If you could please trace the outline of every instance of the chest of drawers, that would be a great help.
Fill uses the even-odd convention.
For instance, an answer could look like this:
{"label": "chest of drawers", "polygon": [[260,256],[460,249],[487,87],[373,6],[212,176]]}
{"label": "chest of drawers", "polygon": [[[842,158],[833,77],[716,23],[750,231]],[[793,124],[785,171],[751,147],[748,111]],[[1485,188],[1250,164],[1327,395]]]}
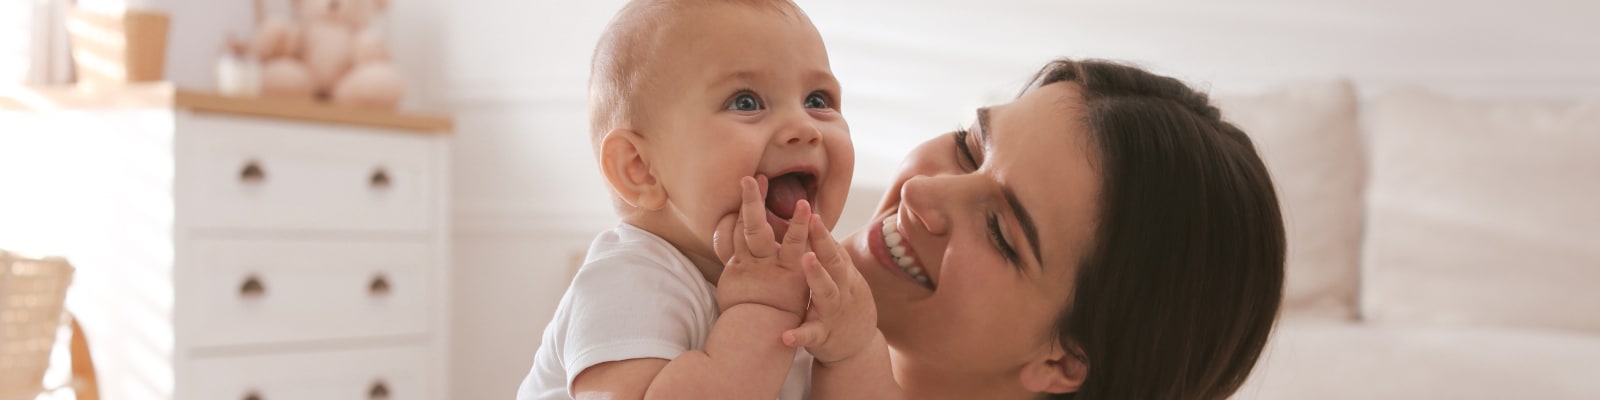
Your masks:
{"label": "chest of drawers", "polygon": [[303,103],[232,99],[188,93],[160,84],[112,90],[11,95],[9,109],[0,109],[0,246],[34,253],[66,255],[79,269],[67,303],[85,328],[98,369],[103,399],[255,400],[370,399],[444,399],[449,275],[447,207],[450,121],[441,118],[326,107]]}

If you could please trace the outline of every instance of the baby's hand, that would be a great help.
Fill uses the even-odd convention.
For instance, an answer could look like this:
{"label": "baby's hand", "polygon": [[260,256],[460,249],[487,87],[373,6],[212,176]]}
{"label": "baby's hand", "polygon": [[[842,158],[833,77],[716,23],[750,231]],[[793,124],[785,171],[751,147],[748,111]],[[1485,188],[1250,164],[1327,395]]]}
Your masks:
{"label": "baby's hand", "polygon": [[806,253],[813,220],[809,204],[802,199],[797,205],[788,231],[781,245],[775,241],[773,229],[767,221],[763,194],[765,177],[759,182],[754,178],[741,178],[741,205],[737,219],[730,215],[721,221],[713,239],[715,249],[719,258],[726,261],[717,286],[719,309],[725,311],[736,304],[751,303],[763,304],[799,315],[804,315],[807,302],[807,288],[804,275],[800,270],[801,255]]}
{"label": "baby's hand", "polygon": [[804,316],[804,321],[801,326],[783,333],[782,340],[786,345],[806,348],[820,363],[829,364],[844,360],[861,352],[869,345],[877,333],[876,307],[869,287],[844,251],[828,234],[819,219],[811,221],[810,241],[813,252],[802,256],[802,266],[811,294],[811,305]]}

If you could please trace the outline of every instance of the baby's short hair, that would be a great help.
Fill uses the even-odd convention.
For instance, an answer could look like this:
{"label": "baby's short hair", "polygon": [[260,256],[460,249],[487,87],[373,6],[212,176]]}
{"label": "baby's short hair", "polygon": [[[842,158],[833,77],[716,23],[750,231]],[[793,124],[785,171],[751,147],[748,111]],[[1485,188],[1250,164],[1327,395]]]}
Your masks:
{"label": "baby's short hair", "polygon": [[780,13],[787,16],[804,18],[804,12],[790,0],[634,0],[627,3],[606,27],[593,54],[589,84],[589,109],[591,142],[596,150],[606,133],[624,124],[635,124],[649,119],[649,112],[641,105],[645,89],[654,82],[655,60],[653,49],[662,42],[674,16],[684,11],[712,5],[734,5],[747,6]]}

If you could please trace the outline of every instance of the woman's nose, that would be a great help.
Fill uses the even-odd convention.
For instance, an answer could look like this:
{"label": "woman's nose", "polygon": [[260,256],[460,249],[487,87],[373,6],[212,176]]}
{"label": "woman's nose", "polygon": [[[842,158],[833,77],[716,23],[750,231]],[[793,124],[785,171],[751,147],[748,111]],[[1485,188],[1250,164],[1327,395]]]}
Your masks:
{"label": "woman's nose", "polygon": [[945,206],[949,206],[949,201],[953,199],[952,193],[943,193],[950,188],[950,177],[928,176],[919,175],[908,178],[901,187],[901,198],[904,209],[902,221],[910,222],[921,226],[931,234],[941,236],[948,233],[949,221]]}

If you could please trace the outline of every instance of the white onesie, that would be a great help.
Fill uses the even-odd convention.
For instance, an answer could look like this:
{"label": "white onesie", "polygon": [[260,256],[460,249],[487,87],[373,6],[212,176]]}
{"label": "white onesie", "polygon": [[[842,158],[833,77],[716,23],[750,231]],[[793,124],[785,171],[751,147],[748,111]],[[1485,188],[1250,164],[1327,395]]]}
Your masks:
{"label": "white onesie", "polygon": [[[680,251],[658,236],[628,224],[621,224],[600,234],[591,245],[587,257],[546,328],[531,371],[519,388],[518,400],[542,400],[571,399],[571,383],[578,373],[600,363],[642,358],[672,359],[689,350],[702,350],[718,314],[715,289]],[[797,354],[780,393],[780,400],[800,400],[808,397],[812,357],[802,349]]]}

